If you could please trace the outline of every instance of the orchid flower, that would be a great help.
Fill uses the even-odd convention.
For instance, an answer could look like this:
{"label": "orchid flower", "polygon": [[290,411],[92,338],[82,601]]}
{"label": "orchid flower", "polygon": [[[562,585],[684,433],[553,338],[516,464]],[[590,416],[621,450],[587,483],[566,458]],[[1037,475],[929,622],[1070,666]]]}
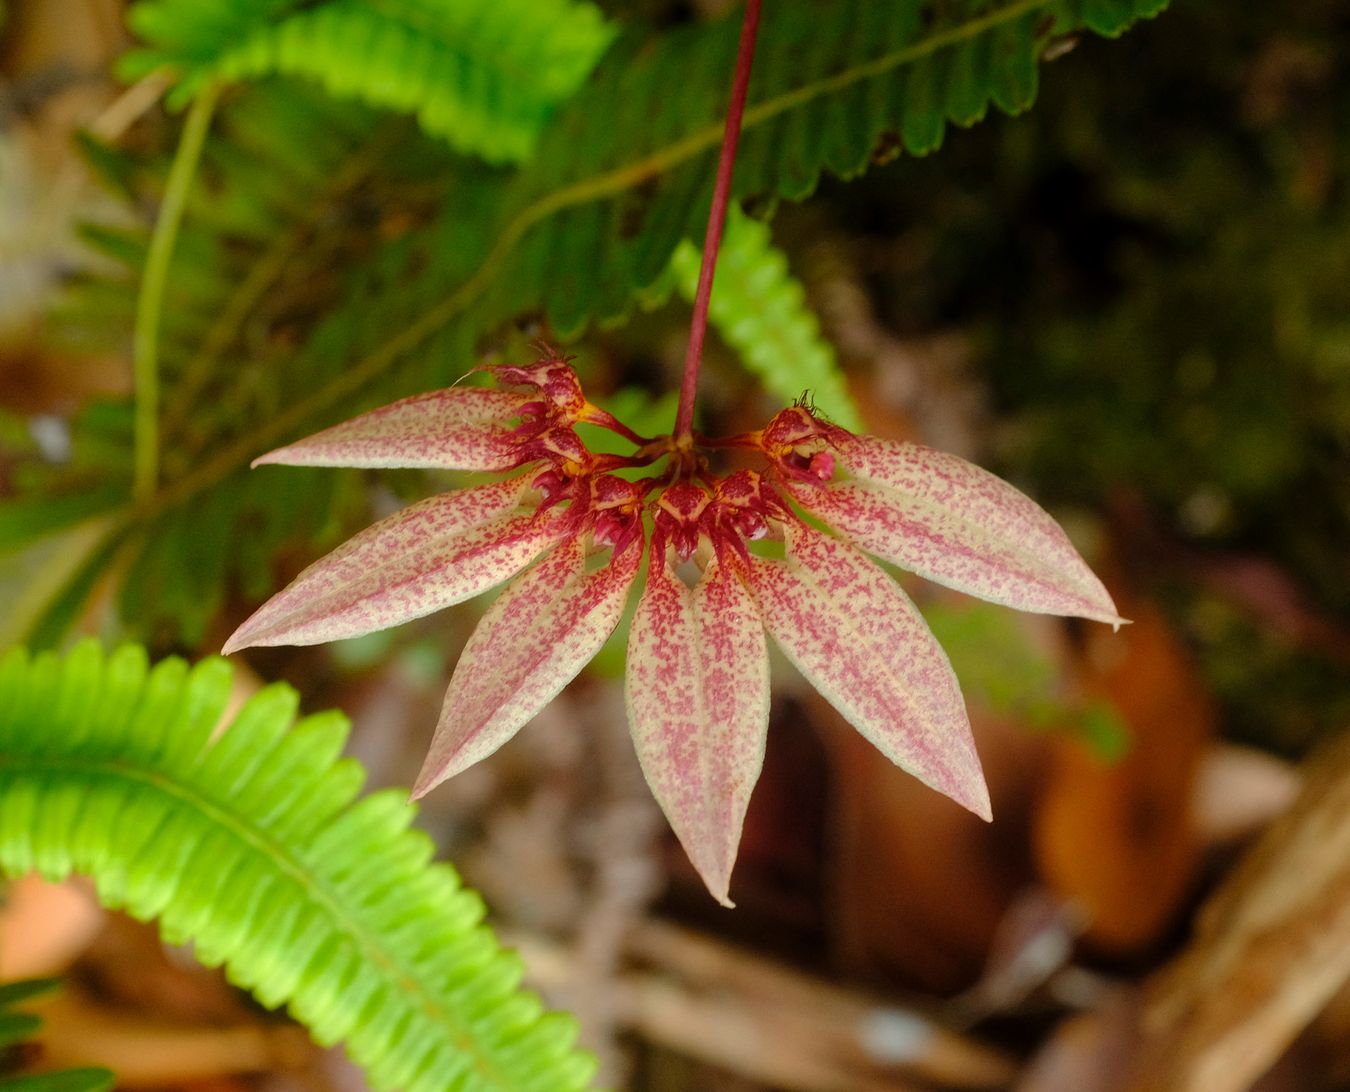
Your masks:
{"label": "orchid flower", "polygon": [[[762,764],[769,713],[768,637],[844,717],[893,762],[986,820],[990,801],[955,674],[915,606],[874,557],[961,591],[1020,609],[1121,623],[1110,597],[1051,517],[1014,487],[961,459],[913,444],[853,435],[798,405],[780,412],[760,431],[702,445],[752,450],[763,466],[718,476],[702,453],[669,440],[646,440],[588,401],[567,362],[550,354],[531,366],[488,369],[508,389],[454,388],[409,398],[265,455],[257,463],[368,467],[428,467],[513,473],[499,481],[428,498],[374,525],[305,570],[244,623],[225,645],[226,653],[252,645],[309,644],[363,634],[405,622],[511,581],[481,619],[456,666],[414,797],[495,751],[566,687],[617,627],[646,557],[646,579],[630,629],[625,698],[637,755],[652,791],[712,895],[725,906],[746,808]],[[636,446],[632,457],[593,454],[574,430],[583,421],[618,432]],[[667,468],[635,483],[614,475],[618,467],[649,466],[665,458]]]}

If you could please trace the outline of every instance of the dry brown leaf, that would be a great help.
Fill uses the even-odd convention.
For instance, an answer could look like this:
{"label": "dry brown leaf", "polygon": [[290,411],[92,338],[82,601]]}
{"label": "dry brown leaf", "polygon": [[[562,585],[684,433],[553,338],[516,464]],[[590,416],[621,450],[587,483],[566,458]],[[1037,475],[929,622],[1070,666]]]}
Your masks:
{"label": "dry brown leaf", "polygon": [[1087,694],[1108,700],[1131,731],[1129,751],[1117,762],[1104,759],[1083,742],[1068,736],[1055,737],[1050,775],[1035,818],[1034,843],[1039,868],[1052,891],[1083,908],[1087,938],[1095,947],[1116,954],[1135,952],[1157,941],[1193,884],[1198,849],[1192,802],[1199,763],[1215,733],[1215,716],[1204,686],[1158,610],[1143,602],[1123,603],[1122,608],[1135,622],[1116,634],[1097,626],[1089,633],[1082,685]]}
{"label": "dry brown leaf", "polygon": [[[619,1021],[650,1041],[751,1079],[756,1084],[800,1092],[902,1092],[927,1087],[994,1090],[1008,1086],[1015,1065],[1003,1054],[967,1036],[948,1031],[915,1010],[826,982],[706,936],[649,921],[632,931],[626,949],[644,968],[624,972],[615,983],[615,1014]],[[509,940],[521,950],[534,983],[546,988],[567,982],[577,973],[576,956],[540,936],[512,935]]]}

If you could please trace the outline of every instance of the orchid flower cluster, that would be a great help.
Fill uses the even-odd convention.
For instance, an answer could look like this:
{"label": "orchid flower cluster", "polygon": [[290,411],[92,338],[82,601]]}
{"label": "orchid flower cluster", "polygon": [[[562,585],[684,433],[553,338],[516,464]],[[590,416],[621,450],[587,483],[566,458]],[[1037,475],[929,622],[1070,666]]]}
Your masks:
{"label": "orchid flower cluster", "polygon": [[[762,765],[769,714],[768,638],[850,723],[897,765],[987,820],[991,804],[951,664],[909,598],[874,558],[984,599],[1025,610],[1120,622],[1111,598],[1050,516],[1015,488],[964,460],[913,444],[851,434],[801,405],[782,410],[759,431],[720,440],[644,438],[587,400],[568,361],[548,352],[533,365],[487,367],[498,387],[454,387],[407,398],[265,455],[256,464],[510,472],[500,480],[431,497],[380,521],[312,565],[250,617],[226,643],[226,653],[257,645],[310,644],[362,635],[412,620],[510,582],[483,615],[457,662],[414,798],[496,751],[573,679],[613,633],[646,569],[629,636],[625,697],[635,748],[650,787],[711,894],[725,905],[747,805]],[[575,430],[583,422],[614,431],[635,445],[629,456],[592,453]],[[718,475],[706,455],[717,448],[751,452],[758,467]],[[662,464],[651,476],[630,482],[614,471]]]}

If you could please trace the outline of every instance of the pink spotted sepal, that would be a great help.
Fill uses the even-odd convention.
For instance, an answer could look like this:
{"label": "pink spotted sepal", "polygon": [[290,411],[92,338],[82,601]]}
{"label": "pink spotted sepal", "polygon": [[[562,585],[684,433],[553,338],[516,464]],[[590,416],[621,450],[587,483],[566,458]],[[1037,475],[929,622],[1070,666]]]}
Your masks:
{"label": "pink spotted sepal", "polygon": [[523,502],[535,492],[528,478],[515,479],[433,496],[374,524],[304,570],[292,583],[265,603],[225,642],[225,655],[249,646],[314,644],[361,635],[397,625],[471,598],[511,578],[568,533],[567,521],[555,512],[537,510]]}
{"label": "pink spotted sepal", "polygon": [[635,748],[649,786],[712,896],[730,908],[729,886],[747,806],[762,767],[769,716],[769,670],[764,627],[757,604],[746,583],[746,563],[735,550],[725,550],[710,560],[692,589],[677,576],[664,548],[654,549],[645,590],[639,602],[630,631],[625,696]]}
{"label": "pink spotted sepal", "polygon": [[592,659],[616,627],[641,564],[642,548],[639,539],[631,538],[594,567],[582,537],[574,537],[562,543],[534,567],[517,577],[492,604],[471,636],[455,668],[427,756],[412,792],[416,799],[449,777],[493,753],[550,702]]}
{"label": "pink spotted sepal", "polygon": [[1007,482],[960,458],[915,444],[854,435],[818,420],[801,408],[782,411],[761,433],[763,447],[792,499],[844,540],[884,560],[940,584],[994,602],[1027,611],[1083,617],[1117,625],[1123,623],[1108,592],[1049,514]]}
{"label": "pink spotted sepal", "polygon": [[434,468],[473,471],[505,471],[520,465],[523,461],[518,430],[521,417],[535,400],[525,393],[470,387],[456,387],[416,395],[371,411],[257,458],[252,465],[276,464],[306,466],[377,468]]}
{"label": "pink spotted sepal", "polygon": [[986,820],[991,819],[991,804],[958,683],[947,656],[906,594],[881,568],[850,546],[803,524],[786,522],[784,559],[751,558],[751,581],[769,634],[805,678],[865,737],[897,765]]}

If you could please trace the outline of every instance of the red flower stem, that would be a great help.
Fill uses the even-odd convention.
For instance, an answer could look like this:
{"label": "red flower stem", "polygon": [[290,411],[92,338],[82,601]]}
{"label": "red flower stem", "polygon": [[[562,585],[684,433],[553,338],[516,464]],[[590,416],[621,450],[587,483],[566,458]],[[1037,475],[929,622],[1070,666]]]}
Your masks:
{"label": "red flower stem", "polygon": [[747,0],[742,26],[737,60],[705,238],[673,439],[678,447],[692,443],[693,412],[716,261],[724,227],[734,160],[739,139],[759,21],[761,0]]}
{"label": "red flower stem", "polygon": [[612,431],[628,440],[639,448],[652,442],[652,438],[642,436],[611,414],[597,407],[588,406],[581,420],[589,424]]}
{"label": "red flower stem", "polygon": [[741,448],[762,449],[762,437],[760,431],[751,433],[744,433],[728,437],[710,437],[699,435],[697,441],[700,447],[712,449],[724,449]]}

